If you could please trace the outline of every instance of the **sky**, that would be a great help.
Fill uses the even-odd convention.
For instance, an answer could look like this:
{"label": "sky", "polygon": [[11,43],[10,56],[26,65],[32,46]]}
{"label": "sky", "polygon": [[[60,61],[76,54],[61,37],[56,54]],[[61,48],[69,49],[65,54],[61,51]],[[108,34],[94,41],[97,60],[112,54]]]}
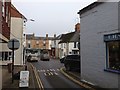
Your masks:
{"label": "sky", "polygon": [[[25,33],[33,33],[37,36],[45,36],[47,33],[49,36],[53,36],[55,33],[58,37],[58,35],[63,34],[74,31],[75,25],[76,23],[80,23],[80,19],[78,14],[76,13],[80,10],[85,7],[97,0],[86,0],[88,1],[80,0],[12,0],[13,5],[17,8],[19,12],[23,14],[28,20],[26,24]],[[32,19],[36,21],[32,21],[29,19]]]}

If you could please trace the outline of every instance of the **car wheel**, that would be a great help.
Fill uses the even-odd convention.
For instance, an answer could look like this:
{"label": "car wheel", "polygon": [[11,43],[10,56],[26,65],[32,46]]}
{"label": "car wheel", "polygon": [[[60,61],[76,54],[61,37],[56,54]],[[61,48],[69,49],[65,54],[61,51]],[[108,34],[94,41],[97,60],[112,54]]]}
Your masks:
{"label": "car wheel", "polygon": [[68,71],[72,70],[71,69],[70,65],[66,64],[68,65],[65,65],[66,70]]}

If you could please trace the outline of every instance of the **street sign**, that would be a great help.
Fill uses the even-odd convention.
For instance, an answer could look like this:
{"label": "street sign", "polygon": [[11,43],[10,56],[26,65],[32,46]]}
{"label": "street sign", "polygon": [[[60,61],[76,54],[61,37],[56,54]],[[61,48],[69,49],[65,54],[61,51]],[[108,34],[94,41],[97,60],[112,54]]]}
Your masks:
{"label": "street sign", "polygon": [[[17,50],[19,48],[20,44],[19,41],[17,39],[11,39],[11,40],[9,40],[9,42],[8,42],[8,48],[12,50],[14,49],[14,50]],[[13,44],[14,44],[14,45]],[[14,46],[14,47],[13,47]]]}
{"label": "street sign", "polygon": [[17,50],[19,48],[20,44],[18,40],[16,39],[11,39],[8,43],[8,48],[12,50],[12,84],[14,81],[14,77],[13,79],[14,71],[14,50]]}
{"label": "street sign", "polygon": [[20,76],[19,87],[29,87],[29,71],[20,71]]}

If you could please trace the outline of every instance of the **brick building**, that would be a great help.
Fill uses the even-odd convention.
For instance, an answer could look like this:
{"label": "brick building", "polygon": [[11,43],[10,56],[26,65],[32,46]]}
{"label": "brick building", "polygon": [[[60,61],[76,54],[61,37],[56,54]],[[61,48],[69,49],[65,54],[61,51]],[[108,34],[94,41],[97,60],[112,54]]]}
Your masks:
{"label": "brick building", "polygon": [[0,10],[1,8],[0,13],[0,21],[1,19],[0,24],[0,47],[1,45],[0,52],[0,62],[5,60],[9,60],[11,59],[7,56],[11,55],[11,51],[9,50],[7,46],[7,42],[9,41],[10,37],[10,31],[11,17],[11,8],[10,10],[11,6],[11,1],[9,0],[9,2],[5,2],[2,0],[0,2]]}

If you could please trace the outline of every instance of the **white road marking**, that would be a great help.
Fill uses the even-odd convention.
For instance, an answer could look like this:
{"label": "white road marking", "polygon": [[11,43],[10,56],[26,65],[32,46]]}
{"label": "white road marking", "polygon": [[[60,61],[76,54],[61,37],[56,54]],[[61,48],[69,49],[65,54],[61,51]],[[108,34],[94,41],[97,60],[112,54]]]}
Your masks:
{"label": "white road marking", "polygon": [[50,71],[48,70],[47,70],[48,72]]}
{"label": "white road marking", "polygon": [[55,75],[58,75],[58,73],[54,72]]}
{"label": "white road marking", "polygon": [[45,72],[45,70],[40,70],[40,72]]}
{"label": "white road marking", "polygon": [[60,71],[60,69],[57,69],[57,71]]}
{"label": "white road marking", "polygon": [[55,71],[55,69],[51,69],[54,71]]}
{"label": "white road marking", "polygon": [[49,77],[51,74],[49,71],[48,73]]}
{"label": "white road marking", "polygon": [[40,70],[37,71],[40,72]]}
{"label": "white road marking", "polygon": [[48,76],[46,75],[48,74],[44,73],[45,76]]}
{"label": "white road marking", "polygon": [[51,72],[48,72],[52,75],[55,75]]}
{"label": "white road marking", "polygon": [[50,71],[53,71],[51,68]]}

